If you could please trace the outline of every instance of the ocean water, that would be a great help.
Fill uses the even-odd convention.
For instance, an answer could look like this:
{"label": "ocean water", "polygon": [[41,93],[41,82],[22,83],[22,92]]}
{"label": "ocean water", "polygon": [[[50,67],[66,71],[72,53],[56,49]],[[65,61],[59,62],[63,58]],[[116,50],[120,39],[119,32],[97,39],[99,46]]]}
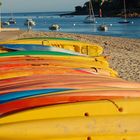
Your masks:
{"label": "ocean water", "polygon": [[[42,13],[37,12],[35,13],[14,13],[13,15],[16,20],[17,24],[4,27],[15,27],[19,28],[23,30],[27,30],[27,28],[24,24],[24,23],[27,18],[31,18],[36,22],[36,26],[33,27],[33,30],[42,31],[50,31],[49,28],[52,24],[59,24],[61,28],[58,32],[78,33],[83,34],[99,35],[108,36],[122,37],[129,38],[140,38],[140,18],[131,18],[127,19],[131,22],[128,24],[119,24],[118,22],[124,20],[121,18],[96,18],[97,23],[95,24],[86,24],[85,25],[84,20],[86,16],[62,16],[64,17],[58,16],[61,14],[66,12],[40,12]],[[109,28],[108,27],[108,31],[104,32],[105,31],[100,31],[98,30],[98,26],[102,24],[107,24]],[[10,12],[5,14],[2,14],[2,21],[7,21],[11,16]]]}

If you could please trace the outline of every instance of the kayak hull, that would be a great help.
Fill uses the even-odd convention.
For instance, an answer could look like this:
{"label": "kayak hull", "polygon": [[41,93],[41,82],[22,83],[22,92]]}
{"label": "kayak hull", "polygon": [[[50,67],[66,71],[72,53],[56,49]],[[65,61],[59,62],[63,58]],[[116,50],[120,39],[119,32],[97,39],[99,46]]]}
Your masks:
{"label": "kayak hull", "polygon": [[[79,138],[77,139],[84,138],[92,138],[92,137],[103,140],[107,138],[114,140],[117,138],[130,138],[134,139],[139,138],[140,134],[140,127],[139,123],[140,117],[140,112],[136,108],[137,105],[139,105],[139,99],[120,100],[104,101],[88,102],[69,104],[58,105],[47,107],[33,109],[7,116],[8,117],[1,118],[0,123],[0,138],[7,140],[13,139],[18,140],[18,139],[25,140],[31,139],[38,140],[44,140],[44,136],[47,139],[65,139],[70,138],[74,139]],[[9,132],[7,136],[7,132]]]}

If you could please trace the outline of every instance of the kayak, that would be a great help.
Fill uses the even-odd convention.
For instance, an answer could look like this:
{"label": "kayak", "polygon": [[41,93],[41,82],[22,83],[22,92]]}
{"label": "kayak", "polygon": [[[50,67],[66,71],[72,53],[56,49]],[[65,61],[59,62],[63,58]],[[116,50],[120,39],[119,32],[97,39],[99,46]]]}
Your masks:
{"label": "kayak", "polygon": [[[82,69],[73,68],[69,68],[61,66],[62,67],[58,66],[60,67],[50,66],[48,68],[48,66],[44,64],[40,65],[34,64],[29,65],[23,64],[19,65],[18,64],[10,66],[9,65],[3,68],[2,66],[1,71],[2,69],[0,80],[5,79],[19,77],[30,76],[37,75],[41,76],[41,75],[45,76],[46,75],[53,75],[57,73],[58,76],[58,74],[63,76],[64,75],[69,75],[73,74],[73,76],[82,75],[80,76],[88,74],[91,75],[96,75],[111,76],[109,75],[115,76],[114,71],[113,73],[112,69],[102,69],[104,70],[98,69],[93,69],[89,70],[84,68],[84,69],[80,70]],[[16,68],[14,67],[15,65],[16,67]]]}
{"label": "kayak", "polygon": [[70,62],[74,61],[72,62],[81,62],[85,63],[85,62],[89,63],[90,61],[90,63],[94,62],[98,63],[99,62],[103,64],[104,65],[109,66],[109,65],[105,57],[102,56],[98,57],[90,57],[80,56],[64,53],[59,52],[55,52],[47,51],[48,52],[40,51],[15,51],[17,52],[12,52],[1,54],[0,55],[0,63],[3,62],[7,61],[11,61],[13,60],[15,61],[22,60],[22,59],[27,61],[28,60],[33,60],[33,59],[37,61],[42,60],[51,60],[49,61],[54,60],[61,60]]}
{"label": "kayak", "polygon": [[57,105],[46,107],[37,108],[24,111],[7,116],[0,119],[0,137],[4,140],[8,140],[12,139],[17,140],[29,140],[27,139],[36,140],[41,140],[45,137],[49,139],[65,139],[70,138],[74,139],[79,138],[86,138],[88,139],[93,137],[98,139],[105,140],[111,138],[111,140],[116,140],[116,138],[122,139],[123,138],[133,139],[140,138],[140,127],[139,123],[140,117],[140,110],[136,109],[140,102],[140,99],[130,99],[122,100],[118,99],[118,100],[103,100],[91,102],[85,102],[66,104]]}
{"label": "kayak", "polygon": [[[105,58],[103,57],[98,57],[94,58],[84,57],[72,56],[66,55],[64,56],[58,53],[58,54],[50,56],[52,55],[48,53],[47,53],[43,55],[42,52],[36,52],[31,51],[33,52],[24,52],[6,53],[5,54],[4,53],[5,57],[0,57],[0,65],[2,66],[4,64],[10,65],[15,64],[33,64],[37,63],[39,65],[43,64],[41,63],[46,63],[46,62],[54,64],[52,63],[59,63],[60,65],[64,65],[66,64],[71,65],[71,66],[76,64],[77,66],[74,67],[81,67],[85,65],[86,66],[90,65],[90,67],[98,67],[100,68],[105,67],[109,67],[109,65]],[[77,65],[77,63],[81,63],[82,66]]]}
{"label": "kayak", "polygon": [[92,44],[79,41],[67,40],[60,40],[44,39],[46,40],[42,39],[38,40],[26,39],[23,39],[19,40],[13,40],[0,42],[0,44],[33,44],[47,46],[52,46],[68,50],[76,52],[87,55],[92,56],[98,56],[102,54],[103,52],[103,48],[100,46],[96,44]]}
{"label": "kayak", "polygon": [[78,55],[82,55],[82,54],[67,50],[60,48],[55,47],[45,46],[45,47],[41,45],[27,44],[5,44],[0,46],[4,47],[2,48],[8,51],[6,52],[10,52],[11,50],[20,51],[49,51],[62,52],[72,54]]}
{"label": "kayak", "polygon": [[[75,61],[77,60],[81,60],[81,58],[83,62],[84,59],[89,60],[100,61],[108,63],[106,59],[107,58],[103,56],[93,57],[79,56],[72,54],[65,53],[61,52],[63,53],[59,52],[47,51],[48,52],[40,51],[15,51],[17,52],[12,52],[8,53],[0,54],[0,61],[7,58],[8,57],[14,57],[23,56],[30,55],[30,56],[34,55],[32,56],[36,55],[42,57],[40,56],[45,57],[51,56],[50,60],[51,58],[53,59],[54,57],[58,57],[59,55],[59,58],[68,60],[68,55],[70,60],[73,59],[75,59]],[[6,58],[3,58],[4,57]]]}
{"label": "kayak", "polygon": [[[104,115],[102,116],[109,115],[126,115],[123,113],[130,114],[140,114],[140,110],[139,110],[136,108],[135,107],[139,105],[140,98],[134,98],[132,99],[124,99],[126,100],[121,99],[105,100],[101,100],[85,102],[69,103],[68,105],[67,103],[50,106],[46,106],[42,107],[34,108],[31,109],[18,112],[14,112],[14,113],[5,117],[2,117],[0,120],[0,124],[4,124],[14,122],[27,121],[31,120],[55,118],[61,118],[68,117],[81,116],[79,117],[85,116],[85,113],[89,115],[90,116],[95,116]],[[130,106],[129,108],[128,106],[128,102]]]}
{"label": "kayak", "polygon": [[[62,69],[65,68],[65,67],[74,69],[78,71],[81,71],[81,73],[89,73],[91,74],[95,72],[96,73],[114,76],[116,77],[117,75],[117,73],[110,68],[108,63],[104,57],[97,57],[93,58],[82,56],[77,56],[69,54],[62,53],[56,52],[49,52],[31,51],[19,51],[15,52],[12,52],[8,53],[0,54],[0,69],[4,71],[1,71],[1,77],[0,79],[10,78],[20,76],[24,76],[36,74],[36,72],[39,74],[47,74],[47,72],[49,68],[53,67],[54,70],[50,71],[48,74],[53,72],[61,67],[61,73],[63,73],[63,71]],[[89,70],[83,70],[81,69],[85,69],[89,68]],[[44,70],[47,66],[48,69]],[[79,68],[79,63],[81,64]]]}
{"label": "kayak", "polygon": [[77,74],[73,76],[73,74],[66,75],[66,74],[61,75],[55,74],[50,75],[49,73],[49,75],[45,75],[39,76],[41,75],[28,76],[13,78],[8,79],[0,80],[0,94],[2,94],[19,91],[31,90],[49,88],[68,88],[81,89],[94,88],[109,87],[124,88],[129,88],[133,89],[138,88],[140,89],[140,84],[138,83],[136,83],[128,82],[118,78],[113,78],[106,76],[97,75],[93,75],[85,74],[86,75]]}
{"label": "kayak", "polygon": [[[47,51],[48,52],[40,51],[15,51],[17,52],[12,52],[1,54],[0,55],[0,63],[3,62],[12,61],[12,60],[16,61],[20,60],[21,61],[22,59],[26,61],[29,60],[29,61],[33,60],[37,61],[41,60],[43,61],[48,60],[52,61],[50,60],[58,60],[70,62],[79,62],[77,63],[81,62],[85,63],[86,66],[86,63],[93,63],[91,62],[98,63],[102,63],[100,64],[104,65],[108,67],[109,66],[108,62],[107,62],[105,57],[102,56],[98,57],[92,57],[78,56],[71,54],[69,54],[61,52],[57,52]],[[36,56],[38,57],[35,57]],[[12,58],[13,57],[15,58]]]}
{"label": "kayak", "polygon": [[60,56],[58,55],[62,56],[60,55],[65,56],[72,56],[75,54],[64,53],[64,52],[50,51],[15,51],[15,52],[1,53],[0,52],[0,57],[12,56],[16,56],[29,55],[39,55],[37,54],[46,55],[57,55]]}
{"label": "kayak", "polygon": [[24,98],[29,97],[40,95],[43,96],[41,95],[45,95],[51,93],[63,92],[64,91],[72,90],[73,89],[61,88],[49,88],[47,89],[33,90],[24,91],[18,92],[9,93],[1,95],[0,96],[0,104],[8,102],[15,100]]}
{"label": "kayak", "polygon": [[140,89],[122,88],[107,88],[99,87],[97,88],[80,90],[72,89],[64,89],[55,90],[54,88],[53,92],[39,92],[38,89],[35,93],[35,91],[26,91],[11,93],[5,94],[0,96],[1,97],[0,104],[1,102],[0,109],[0,116],[2,116],[16,112],[33,108],[47,106],[66,103],[83,102],[88,101],[107,100],[119,99],[134,98],[140,98]]}
{"label": "kayak", "polygon": [[62,74],[67,74],[67,72],[69,76],[69,72],[70,73],[74,75],[80,74],[82,73],[77,70],[65,68],[61,68],[57,67],[59,68],[51,67],[37,67],[39,66],[35,67],[37,66],[29,67],[25,67],[25,68],[20,66],[19,70],[18,68],[13,68],[6,71],[7,72],[3,71],[1,72],[1,76],[0,78],[1,80],[4,79],[18,77],[28,76],[37,75],[52,75],[56,73],[59,74],[64,75]]}
{"label": "kayak", "polygon": [[[64,75],[62,74],[70,75],[66,73],[69,72],[73,72],[71,73],[75,76],[79,74],[79,71],[78,70],[64,69],[59,68],[57,69],[52,68],[44,69],[46,68],[42,69],[44,68],[38,68],[30,69],[29,68],[25,69],[19,70],[21,69],[17,70],[14,70],[14,68],[12,72],[12,70],[7,72],[3,71],[2,73],[1,71],[1,75],[0,80],[5,79],[19,77],[30,76],[37,75],[41,75],[39,76],[44,75],[54,75],[57,71],[57,75],[58,74]],[[104,72],[101,73],[105,74],[104,73],[107,75],[110,75],[115,77],[116,75],[115,76],[112,70],[112,69],[107,68],[109,69],[104,69]],[[93,72],[92,74],[94,74]]]}
{"label": "kayak", "polygon": [[[98,83],[93,81],[94,82],[89,81],[85,81],[85,83],[78,82],[70,83],[70,82],[66,84],[61,82],[56,85],[54,84],[47,84],[48,88],[44,89],[28,90],[17,92],[11,92],[4,94],[0,94],[0,103],[4,103],[10,101],[19,99],[27,97],[30,97],[38,95],[44,95],[49,94],[50,96],[50,93],[56,94],[57,91],[58,93],[58,94],[75,92],[77,94],[81,91],[81,93],[86,92],[86,90],[88,94],[89,90],[91,92],[95,92],[99,91],[103,92],[103,90],[106,94],[106,91],[112,91],[112,96],[114,91],[119,91],[118,94],[119,96],[121,92],[121,90],[126,91],[128,92],[129,90],[133,93],[133,97],[134,95],[135,90],[136,92],[140,91],[140,89],[135,88],[137,89],[125,88],[126,87],[122,88],[121,86],[121,89],[117,87],[118,88],[111,86],[113,87],[105,86],[108,84],[103,85],[103,83],[102,82]],[[73,84],[75,84],[74,88],[68,88]],[[31,82],[28,82],[28,87],[31,83],[32,86]],[[130,96],[132,95],[127,95],[127,97]],[[79,91],[79,89],[83,89],[82,90]],[[37,87],[39,85],[37,84],[36,84]],[[47,83],[46,81],[45,83]],[[35,85],[35,83],[33,84]],[[77,89],[76,87],[77,85]],[[24,84],[23,85],[24,87]],[[4,86],[3,87],[4,89]],[[52,88],[53,87],[55,88]],[[83,88],[80,88],[81,87]],[[71,91],[72,90],[74,91]],[[68,92],[65,92],[66,91]]]}

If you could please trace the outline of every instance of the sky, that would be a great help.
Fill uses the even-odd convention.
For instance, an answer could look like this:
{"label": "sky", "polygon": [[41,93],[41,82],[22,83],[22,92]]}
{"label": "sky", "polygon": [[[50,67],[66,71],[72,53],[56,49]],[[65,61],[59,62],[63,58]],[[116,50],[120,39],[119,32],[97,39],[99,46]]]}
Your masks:
{"label": "sky", "polygon": [[79,5],[83,6],[84,3],[88,1],[86,0],[0,0],[2,3],[2,10],[3,14],[5,11],[6,13],[11,12],[44,12],[61,11],[74,11],[75,6]]}

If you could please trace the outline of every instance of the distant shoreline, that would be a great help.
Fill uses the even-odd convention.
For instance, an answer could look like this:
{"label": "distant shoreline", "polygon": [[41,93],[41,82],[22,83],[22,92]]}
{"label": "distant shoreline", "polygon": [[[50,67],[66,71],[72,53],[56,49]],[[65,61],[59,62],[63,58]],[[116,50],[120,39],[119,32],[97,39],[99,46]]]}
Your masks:
{"label": "distant shoreline", "polygon": [[[14,12],[13,15],[16,14],[30,14],[35,13],[33,14],[38,13],[59,13],[56,15],[60,15],[62,13],[70,13],[74,11],[41,11],[43,12],[37,11],[32,11],[34,12],[28,11],[30,12]],[[1,14],[3,15],[10,15],[12,14],[8,12],[4,12],[4,13]]]}
{"label": "distant shoreline", "polygon": [[[34,12],[14,12],[13,15],[16,14],[26,14],[24,15],[28,14],[43,13],[54,13],[54,15],[63,16],[80,16],[87,15],[89,14],[85,12],[81,12],[69,11],[55,11],[47,12],[49,11],[45,12],[46,11],[42,12],[39,12],[41,11],[37,12],[33,11]],[[131,13],[127,13],[127,17],[130,18],[139,18],[140,17],[140,13],[136,12],[129,12]],[[124,15],[120,12],[121,13],[114,15],[116,14],[113,14],[109,16],[102,16],[105,17],[123,17]],[[11,15],[11,13],[2,13],[2,15]],[[99,17],[99,15],[96,15],[96,17]]]}
{"label": "distant shoreline", "polygon": [[[88,15],[88,13],[84,12],[77,12],[73,11],[75,12],[64,13],[66,14],[60,14],[60,16],[69,16],[67,15],[75,16]],[[129,12],[125,15],[129,18],[140,18],[140,12],[136,12],[134,11],[133,12]],[[109,15],[107,13],[104,15],[103,13],[103,17],[124,17],[124,14],[120,12],[116,14],[114,13],[113,13]],[[100,16],[96,14],[96,17],[98,17]]]}

